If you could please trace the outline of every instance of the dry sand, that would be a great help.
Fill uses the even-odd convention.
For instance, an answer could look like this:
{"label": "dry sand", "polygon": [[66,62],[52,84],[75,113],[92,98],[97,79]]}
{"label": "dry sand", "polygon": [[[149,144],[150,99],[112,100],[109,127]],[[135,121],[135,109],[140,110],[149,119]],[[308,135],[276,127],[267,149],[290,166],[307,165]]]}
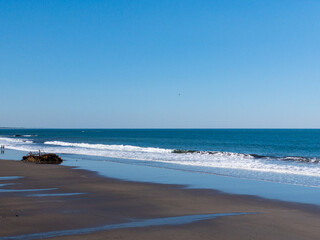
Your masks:
{"label": "dry sand", "polygon": [[[0,181],[0,184],[7,183],[15,183],[17,184],[0,187],[0,189],[29,189],[58,188],[54,190],[41,192],[26,192],[4,193],[0,191],[0,237],[13,236],[25,234],[92,227],[127,222],[131,219],[145,219],[200,214],[239,212],[259,212],[259,214],[253,214],[237,216],[230,216],[195,222],[190,224],[167,226],[169,225],[135,228],[128,228],[96,232],[88,234],[57,237],[53,239],[172,239],[306,239],[320,239],[320,209],[316,206],[282,202],[247,196],[226,194],[210,190],[203,190],[185,189],[181,186],[130,182],[101,177],[92,172],[55,165],[43,165],[4,160],[0,160],[0,177],[7,176],[25,176],[21,179]],[[64,196],[37,197],[27,196],[35,193],[87,193],[82,195]]]}

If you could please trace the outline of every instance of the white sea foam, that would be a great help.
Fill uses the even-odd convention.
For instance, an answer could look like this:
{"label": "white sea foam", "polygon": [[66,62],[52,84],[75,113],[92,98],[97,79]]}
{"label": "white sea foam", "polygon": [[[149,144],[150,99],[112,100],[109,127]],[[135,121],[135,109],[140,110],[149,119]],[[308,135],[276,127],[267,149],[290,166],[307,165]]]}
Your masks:
{"label": "white sea foam", "polygon": [[183,170],[183,166],[194,167],[201,167],[223,169],[243,170],[270,173],[291,174],[305,176],[320,177],[320,164],[304,163],[289,161],[284,161],[261,158],[256,158],[252,155],[236,153],[224,152],[178,153],[173,153],[173,149],[167,149],[126,145],[88,144],[90,143],[75,143],[59,141],[48,141],[43,144],[38,144],[15,138],[0,138],[0,143],[5,144],[8,148],[25,151],[36,151],[40,149],[45,152],[60,153],[75,154],[116,158],[138,160],[170,164],[179,164]]}
{"label": "white sea foam", "polygon": [[76,147],[93,149],[104,150],[113,150],[117,151],[134,152],[150,152],[167,153],[172,151],[168,149],[154,148],[150,147],[146,148],[136,146],[126,145],[113,145],[99,144],[79,143],[73,143],[58,141],[47,141],[43,143],[45,144],[61,146],[65,146]]}
{"label": "white sea foam", "polygon": [[15,138],[0,137],[0,141],[1,145],[8,145],[10,146],[12,144],[16,144],[29,143],[33,143],[33,141],[29,140],[27,140]]}

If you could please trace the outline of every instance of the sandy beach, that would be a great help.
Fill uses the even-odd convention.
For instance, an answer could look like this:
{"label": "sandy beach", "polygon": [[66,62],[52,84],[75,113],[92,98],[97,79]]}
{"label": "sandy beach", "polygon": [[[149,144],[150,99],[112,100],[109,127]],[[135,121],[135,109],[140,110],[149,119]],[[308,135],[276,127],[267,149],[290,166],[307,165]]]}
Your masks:
{"label": "sandy beach", "polygon": [[[54,239],[215,239],[318,239],[320,233],[319,226],[320,209],[316,206],[282,202],[247,196],[224,194],[220,192],[209,190],[197,190],[185,189],[181,186],[130,182],[102,177],[92,172],[59,165],[43,165],[4,160],[0,160],[0,228],[0,239],[6,239],[11,236],[17,238],[22,235],[21,239],[49,238],[48,232],[66,230],[76,230],[132,222],[143,220],[204,214],[233,213],[251,213],[240,215],[219,217],[185,224],[136,227],[121,227],[117,229],[84,231],[65,236],[55,236]],[[4,180],[9,176],[20,176],[24,178]],[[24,191],[29,189],[48,189],[41,191]],[[41,233],[33,237],[28,234]],[[9,190],[25,190],[10,192]]]}

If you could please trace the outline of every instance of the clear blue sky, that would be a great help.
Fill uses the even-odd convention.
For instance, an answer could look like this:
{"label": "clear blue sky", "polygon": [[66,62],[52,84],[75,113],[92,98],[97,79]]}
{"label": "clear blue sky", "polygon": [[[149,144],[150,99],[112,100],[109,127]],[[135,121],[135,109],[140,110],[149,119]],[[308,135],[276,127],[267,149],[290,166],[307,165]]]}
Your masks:
{"label": "clear blue sky", "polygon": [[0,0],[0,126],[37,127],[120,128],[320,128],[320,1],[271,0],[203,1],[199,0],[123,1],[16,1]]}

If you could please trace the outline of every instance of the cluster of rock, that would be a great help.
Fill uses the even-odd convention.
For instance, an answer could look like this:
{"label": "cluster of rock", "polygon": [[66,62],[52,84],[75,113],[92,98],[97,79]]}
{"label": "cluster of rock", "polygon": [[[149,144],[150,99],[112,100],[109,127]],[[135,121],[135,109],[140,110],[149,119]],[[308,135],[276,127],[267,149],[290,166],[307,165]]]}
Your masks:
{"label": "cluster of rock", "polygon": [[59,155],[53,154],[29,153],[28,155],[24,156],[23,157],[22,161],[26,162],[30,162],[40,164],[60,164],[64,161],[58,156]]}

